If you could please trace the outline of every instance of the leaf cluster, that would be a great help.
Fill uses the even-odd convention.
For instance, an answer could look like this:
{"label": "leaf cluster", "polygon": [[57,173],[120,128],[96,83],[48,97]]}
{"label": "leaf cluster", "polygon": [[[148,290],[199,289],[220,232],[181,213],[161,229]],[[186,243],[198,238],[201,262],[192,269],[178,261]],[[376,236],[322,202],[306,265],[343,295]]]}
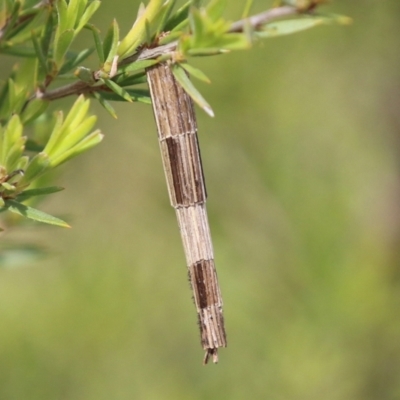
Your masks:
{"label": "leaf cluster", "polygon": [[[94,98],[115,118],[116,114],[111,101],[119,101],[152,103],[148,91],[143,85],[146,81],[146,69],[158,63],[167,62],[171,67],[175,77],[195,102],[209,114],[213,115],[212,109],[194,85],[190,76],[209,83],[205,74],[188,63],[189,57],[214,55],[250,47],[255,40],[293,33],[325,23],[349,21],[341,17],[316,13],[319,0],[290,0],[280,1],[277,8],[232,23],[223,17],[227,0],[210,0],[204,6],[200,0],[190,0],[178,8],[176,0],[149,0],[147,5],[141,5],[131,29],[122,36],[116,20],[112,21],[108,30],[103,34],[90,21],[102,3],[98,0],[0,0],[0,55],[12,55],[18,59],[8,78],[0,84],[0,212],[8,211],[38,221],[61,226],[69,226],[65,222],[31,207],[32,198],[50,194],[61,189],[57,187],[41,187],[42,177],[47,175],[56,167],[100,143],[104,135],[95,127],[96,117],[89,114],[90,99]],[[50,102],[71,95],[79,96],[66,114],[61,110],[52,113],[48,112]],[[84,29],[93,36],[93,46],[80,51],[74,51],[74,43]],[[97,69],[92,69],[84,65],[90,56],[97,58]],[[247,1],[246,11],[250,9],[251,1]]]}

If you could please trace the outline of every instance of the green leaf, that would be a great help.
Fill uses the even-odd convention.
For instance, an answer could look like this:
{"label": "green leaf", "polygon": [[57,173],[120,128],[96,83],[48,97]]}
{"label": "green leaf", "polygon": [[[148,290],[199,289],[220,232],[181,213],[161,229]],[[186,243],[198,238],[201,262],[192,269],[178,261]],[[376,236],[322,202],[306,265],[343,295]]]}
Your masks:
{"label": "green leaf", "polygon": [[41,40],[41,48],[44,54],[49,54],[49,51],[53,33],[53,30],[57,21],[56,20],[52,11],[50,7],[48,10],[48,15],[44,28],[43,34]]}
{"label": "green leaf", "polygon": [[[63,118],[63,111],[59,111],[55,113],[55,123],[51,133],[50,137],[47,142],[45,147],[44,150],[47,154],[51,154],[50,153],[56,145],[62,132]],[[81,97],[80,95],[75,103],[75,105],[79,99],[80,101]],[[73,107],[71,110],[75,107],[73,105]]]}
{"label": "green leaf", "polygon": [[188,77],[184,69],[178,64],[174,64],[172,67],[172,72],[177,81],[178,81],[186,92],[206,113],[212,117],[214,116],[214,114],[211,107],[196,88],[194,86]]}
{"label": "green leaf", "polygon": [[63,65],[59,72],[60,75],[64,74],[70,71],[75,68],[83,61],[93,53],[94,49],[92,48],[87,48],[89,49],[85,49],[78,54],[73,54],[71,55],[67,54],[67,59],[65,63]]}
{"label": "green leaf", "polygon": [[29,161],[29,157],[27,156],[22,156],[18,161],[18,163],[16,167],[15,168],[16,170],[20,170],[25,171],[28,165]]}
{"label": "green leaf", "polygon": [[117,94],[124,99],[129,102],[132,102],[132,100],[128,92],[123,88],[113,81],[109,79],[103,79],[103,81],[106,85],[108,87],[115,93]]}
{"label": "green leaf", "polygon": [[14,171],[17,167],[19,160],[22,156],[23,152],[25,148],[26,137],[19,137],[18,139],[14,141],[12,146],[8,152],[7,156],[5,160],[5,166],[8,172],[9,171]]}
{"label": "green leaf", "polygon": [[186,53],[191,56],[209,56],[223,54],[230,52],[226,49],[216,48],[195,48],[193,49],[189,49]]}
{"label": "green leaf", "polygon": [[56,2],[57,13],[58,19],[58,25],[55,40],[55,44],[58,40],[58,36],[63,32],[68,29],[72,29],[74,21],[70,22],[69,24],[67,12],[68,12],[68,5],[66,1],[67,0],[59,0],[57,1]]}
{"label": "green leaf", "polygon": [[78,127],[85,118],[87,114],[90,104],[90,100],[85,100],[83,95],[80,95],[73,105],[63,123],[62,118],[62,113],[58,113],[56,123],[51,134],[50,138],[45,147],[44,152],[48,154],[52,158],[57,155],[65,151],[66,149],[63,143],[67,135]]}
{"label": "green leaf", "polygon": [[214,22],[218,21],[223,15],[226,8],[227,1],[225,0],[211,0],[207,5],[206,9],[206,13],[213,23]]}
{"label": "green leaf", "polygon": [[8,95],[9,113],[18,114],[20,113],[27,99],[28,95],[28,87],[26,86],[20,85],[13,80],[9,78],[8,85]]}
{"label": "green leaf", "polygon": [[90,3],[81,17],[80,17],[78,26],[76,28],[76,32],[78,32],[87,24],[90,19],[100,6],[101,5],[101,1],[95,0]]}
{"label": "green leaf", "polygon": [[55,48],[54,53],[54,57],[55,63],[58,68],[60,68],[63,62],[65,54],[66,54],[73,40],[74,36],[74,30],[70,29],[65,31],[59,36],[59,37],[58,41],[54,43]]}
{"label": "green leaf", "polygon": [[13,185],[7,182],[4,182],[0,184],[0,186],[7,190],[8,192],[12,192],[16,190],[16,187]]}
{"label": "green leaf", "polygon": [[121,66],[118,70],[120,72],[129,73],[144,69],[159,63],[159,61],[155,59],[150,59],[152,60],[142,60],[133,62],[133,63]]}
{"label": "green leaf", "polygon": [[211,82],[209,78],[200,70],[185,62],[181,63],[179,65],[186,70],[189,74],[190,75],[206,83],[210,83]]}
{"label": "green leaf", "polygon": [[146,26],[147,22],[151,26],[154,21],[158,18],[164,0],[150,0],[150,1],[142,15],[136,20],[133,26],[126,36],[122,40],[119,46],[118,50],[118,54],[121,59],[125,58],[131,54],[136,50],[138,46],[142,44],[146,36]]}
{"label": "green leaf", "polygon": [[309,29],[319,25],[328,23],[332,22],[329,18],[321,17],[302,17],[300,18],[274,22],[267,24],[263,26],[262,30],[254,32],[254,36],[262,38],[269,38],[278,36],[287,35],[295,33]]}
{"label": "green leaf", "polygon": [[192,41],[197,43],[204,35],[204,28],[203,17],[199,10],[195,9],[192,9],[191,13],[189,15],[189,20],[190,26],[192,33],[193,37]]}
{"label": "green leaf", "polygon": [[39,61],[39,63],[43,70],[46,75],[47,73],[47,60],[43,52],[43,50],[40,42],[35,31],[32,31],[32,38],[33,46],[35,50],[37,58]]}
{"label": "green leaf", "polygon": [[29,47],[25,47],[21,46],[20,47],[12,46],[8,47],[6,44],[1,47],[0,48],[0,52],[3,54],[13,55],[15,56],[22,57],[33,58],[37,56],[35,51],[33,48]]}
{"label": "green leaf", "polygon": [[[125,90],[130,96],[132,100],[133,101],[137,101],[146,104],[151,104],[151,99],[149,91],[146,89],[129,89],[129,88]],[[100,92],[101,95],[103,99],[115,101],[124,101],[120,96],[112,92]]]}
{"label": "green leaf", "polygon": [[96,51],[101,65],[104,63],[105,59],[103,47],[100,35],[100,31],[93,25],[92,24],[88,24],[87,23],[86,28],[91,30],[94,39]]}
{"label": "green leaf", "polygon": [[250,14],[250,10],[253,4],[253,0],[246,0],[246,2],[242,15],[242,19],[248,18],[249,14]]}
{"label": "green leaf", "polygon": [[170,43],[178,39],[182,36],[182,31],[179,31],[175,32],[171,32],[167,35],[160,38],[158,42],[159,44],[160,45],[165,45]]}
{"label": "green leaf", "polygon": [[21,7],[21,2],[17,0],[18,1],[15,1],[12,9],[10,13],[7,17],[7,23],[6,23],[2,33],[2,39],[9,39],[9,34],[12,29],[14,26],[18,18],[20,9]]}
{"label": "green leaf", "polygon": [[[94,96],[99,102],[113,118],[117,119],[117,115],[116,112],[112,106],[106,99],[103,94],[104,93],[94,92],[93,93]],[[119,95],[118,98],[120,98]]]}
{"label": "green leaf", "polygon": [[71,108],[63,124],[63,125],[67,127],[71,130],[75,129],[85,118],[89,110],[90,104],[90,100],[85,98],[83,95],[80,95]]}
{"label": "green leaf", "polygon": [[161,33],[165,31],[165,26],[170,17],[172,11],[176,3],[176,0],[167,0],[164,4],[161,12],[160,12],[162,15],[160,19],[159,25],[156,30],[156,37],[158,37]]}
{"label": "green leaf", "polygon": [[51,158],[56,157],[64,151],[68,150],[74,146],[82,140],[92,130],[97,120],[97,116],[93,115],[81,121],[83,122],[78,125],[68,132],[68,134],[64,137],[62,141],[62,145],[57,152],[53,152]]}
{"label": "green leaf", "polygon": [[82,15],[84,9],[87,3],[87,0],[69,0],[68,4],[67,13],[66,17],[68,22],[68,26],[67,29],[70,28],[74,28],[77,26],[77,22],[79,22]]}
{"label": "green leaf", "polygon": [[5,166],[8,155],[14,144],[16,142],[21,138],[22,134],[23,127],[19,117],[16,113],[10,120],[7,125],[3,133],[3,139],[1,144],[0,142],[1,155],[0,153],[1,158],[0,163]]}
{"label": "green leaf", "polygon": [[18,195],[17,198],[18,202],[21,202],[36,196],[46,195],[58,192],[64,190],[64,188],[62,187],[53,186],[53,187],[38,188],[26,190]]}
{"label": "green leaf", "polygon": [[251,36],[245,33],[229,33],[223,35],[215,41],[215,45],[220,48],[226,50],[241,50],[250,48],[252,44]]}
{"label": "green leaf", "polygon": [[98,129],[86,137],[81,141],[73,147],[51,160],[51,167],[53,168],[80,154],[90,149],[101,142],[104,136],[100,132]]}
{"label": "green leaf", "polygon": [[34,99],[29,102],[27,106],[23,111],[21,115],[21,121],[23,125],[26,125],[33,121],[45,112],[50,103],[48,100],[38,99]]}
{"label": "green leaf", "polygon": [[119,40],[119,27],[117,21],[114,19],[110,28],[103,46],[105,58],[104,71],[108,73],[111,71],[111,67],[114,59],[117,53],[118,46]]}
{"label": "green leaf", "polygon": [[19,187],[27,186],[35,179],[47,171],[50,165],[50,161],[48,155],[43,152],[36,154],[29,163],[25,171],[24,175],[19,182]]}
{"label": "green leaf", "polygon": [[123,74],[117,75],[114,79],[115,82],[122,87],[135,85],[144,83],[148,82],[147,81],[145,70],[141,72],[136,74],[131,75],[127,74]]}
{"label": "green leaf", "polygon": [[82,94],[75,103],[61,126],[57,124],[52,133],[49,141],[44,150],[50,156],[50,163],[53,168],[54,164],[54,160],[66,152],[85,136],[92,128],[96,120],[96,116],[91,116],[87,117],[87,113],[89,108],[90,103],[89,99],[84,100]]}
{"label": "green leaf", "polygon": [[71,226],[65,222],[58,218],[36,209],[22,204],[16,201],[12,200],[6,200],[5,203],[7,209],[12,212],[30,219],[35,220],[35,221],[68,228]]}
{"label": "green leaf", "polygon": [[188,16],[190,8],[192,5],[192,0],[190,0],[181,7],[170,17],[165,25],[164,30],[165,31],[170,31],[172,30],[184,22],[186,26],[188,22]]}
{"label": "green leaf", "polygon": [[44,147],[42,144],[40,144],[33,140],[29,139],[28,139],[25,146],[27,151],[36,152],[34,153],[43,151]]}
{"label": "green leaf", "polygon": [[21,36],[26,37],[26,36],[28,29],[27,29],[30,24],[35,20],[35,18],[38,14],[38,10],[35,11],[37,12],[32,12],[31,14],[26,16],[25,19],[21,18],[22,17],[22,13],[19,14],[19,20],[17,24],[16,24],[10,29],[8,37],[8,41],[13,43],[21,43]]}
{"label": "green leaf", "polygon": [[19,13],[19,20],[17,24],[10,30],[9,35],[8,42],[14,45],[17,43],[21,43],[25,42],[30,34],[31,28],[40,17],[39,10],[33,10],[30,14],[23,18],[22,19],[23,13]]}

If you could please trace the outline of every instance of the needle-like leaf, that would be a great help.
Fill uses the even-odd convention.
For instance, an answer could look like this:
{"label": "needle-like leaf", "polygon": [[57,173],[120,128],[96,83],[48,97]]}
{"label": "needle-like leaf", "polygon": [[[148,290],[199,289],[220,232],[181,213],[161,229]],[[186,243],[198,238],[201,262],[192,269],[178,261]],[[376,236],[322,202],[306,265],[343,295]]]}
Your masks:
{"label": "needle-like leaf", "polygon": [[212,108],[195,87],[188,77],[184,69],[178,64],[174,64],[172,67],[172,72],[177,81],[178,81],[186,92],[209,116],[213,117],[214,115]]}
{"label": "needle-like leaf", "polygon": [[44,212],[31,207],[25,205],[13,200],[6,200],[5,205],[6,209],[12,212],[33,220],[40,222],[58,226],[63,227],[70,228],[70,225],[64,221],[58,218]]}

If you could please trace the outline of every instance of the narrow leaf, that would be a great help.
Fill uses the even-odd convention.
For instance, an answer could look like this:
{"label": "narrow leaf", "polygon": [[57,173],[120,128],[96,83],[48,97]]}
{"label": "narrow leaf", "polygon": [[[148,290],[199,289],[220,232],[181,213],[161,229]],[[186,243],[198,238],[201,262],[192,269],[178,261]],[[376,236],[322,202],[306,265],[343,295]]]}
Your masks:
{"label": "narrow leaf", "polygon": [[56,20],[52,11],[50,7],[48,10],[48,16],[44,27],[43,34],[41,40],[41,46],[40,46],[44,54],[49,54],[50,43],[51,43],[53,33],[53,29],[56,22]]}
{"label": "narrow leaf", "polygon": [[159,61],[155,59],[151,59],[153,60],[144,60],[136,61],[130,64],[124,65],[119,68],[119,72],[129,73],[132,72],[147,68],[154,65],[158,63]]}
{"label": "narrow leaf", "polygon": [[115,77],[114,80],[118,85],[122,86],[122,87],[135,85],[148,82],[147,81],[146,74],[144,71],[139,73],[131,75],[125,74],[121,74]]}
{"label": "narrow leaf", "polygon": [[101,65],[104,63],[105,59],[103,47],[100,35],[100,31],[93,25],[91,24],[87,24],[86,27],[91,30],[94,39],[96,51]]}
{"label": "narrow leaf", "polygon": [[46,75],[47,73],[47,61],[42,48],[41,43],[39,40],[35,31],[32,31],[32,39],[34,50],[35,48],[36,55],[39,61],[39,63],[43,70]]}
{"label": "narrow leaf", "polygon": [[8,39],[10,37],[8,37],[10,32],[14,26],[18,18],[19,11],[21,7],[21,2],[19,1],[15,1],[13,7],[13,8],[10,13],[7,17],[8,17],[7,23],[6,23],[2,33],[4,35],[2,35],[4,39]]}
{"label": "narrow leaf", "polygon": [[193,56],[207,56],[223,54],[230,52],[226,49],[216,48],[197,48],[193,49],[189,49],[187,52],[188,55]]}
{"label": "narrow leaf", "polygon": [[21,202],[33,197],[44,195],[46,195],[58,192],[64,190],[64,188],[62,187],[53,186],[53,187],[38,188],[26,190],[18,195],[17,198],[18,202]]}
{"label": "narrow leaf", "polygon": [[[76,126],[73,130],[69,131],[65,138],[63,138],[62,145],[62,150],[67,150],[73,147],[85,137],[91,131],[95,124],[97,120],[97,116],[93,115],[84,120],[80,125]],[[59,152],[53,152],[52,157],[58,156],[59,153],[62,154],[61,148]]]}
{"label": "narrow leaf", "polygon": [[45,153],[41,152],[36,155],[30,162],[27,167],[24,175],[19,182],[19,187],[27,186],[36,178],[48,170],[50,163],[49,156]]}
{"label": "narrow leaf", "polygon": [[150,1],[145,11],[135,22],[132,28],[121,42],[118,49],[118,54],[120,57],[122,59],[134,52],[140,44],[142,44],[146,36],[146,23],[152,24],[152,23],[158,16],[164,0],[150,0]]}
{"label": "narrow leaf", "polygon": [[170,31],[177,27],[176,26],[181,24],[182,22],[186,22],[187,24],[187,19],[190,8],[192,5],[192,0],[190,0],[181,7],[170,17],[165,25],[164,30],[166,31]]}
{"label": "narrow leaf", "polygon": [[45,112],[50,103],[48,100],[38,99],[33,99],[33,100],[29,102],[27,106],[23,111],[21,116],[21,120],[24,125],[26,125],[33,121]]}
{"label": "narrow leaf", "polygon": [[98,129],[89,135],[84,138],[83,140],[67,151],[63,153],[54,159],[51,160],[51,167],[53,168],[80,154],[90,149],[95,146],[101,142],[104,136]]}
{"label": "narrow leaf", "polygon": [[64,57],[68,50],[73,40],[74,36],[74,30],[70,29],[65,31],[60,35],[60,36],[57,43],[55,45],[54,59],[56,64],[58,68],[60,68],[63,62]]}
{"label": "narrow leaf", "polygon": [[21,137],[23,129],[19,116],[16,114],[12,116],[12,117],[8,123],[3,133],[3,142],[0,144],[2,152],[1,156],[1,160],[2,160],[4,164],[12,147],[17,140]]}
{"label": "narrow leaf", "polygon": [[89,49],[85,49],[78,54],[74,54],[68,57],[67,61],[65,62],[59,72],[60,75],[68,72],[75,68],[83,61],[92,54],[94,49],[92,48],[87,48]]}
{"label": "narrow leaf", "polygon": [[182,31],[177,31],[175,32],[169,32],[169,34],[164,36],[160,38],[158,42],[160,46],[168,44],[178,39],[182,36]]}
{"label": "narrow leaf", "polygon": [[64,221],[58,218],[36,209],[22,204],[16,201],[12,200],[6,200],[5,203],[7,209],[12,212],[33,220],[40,222],[58,226],[70,228],[70,225]]}
{"label": "narrow leaf", "polygon": [[37,56],[35,51],[34,49],[30,47],[19,46],[17,47],[13,46],[7,47],[9,46],[5,45],[1,47],[1,53],[3,54],[7,54],[16,56],[21,57],[32,58]]}
{"label": "narrow leaf", "polygon": [[78,25],[76,28],[76,32],[79,32],[87,23],[100,6],[101,5],[101,1],[95,0],[94,1],[90,3],[81,17]]}
{"label": "narrow leaf", "polygon": [[19,160],[21,157],[24,150],[24,145],[26,141],[26,137],[19,137],[13,144],[13,145],[8,152],[5,162],[5,166],[8,171],[13,171],[15,170]]}
{"label": "narrow leaf", "polygon": [[254,33],[256,37],[265,38],[269,38],[283,35],[287,35],[306,30],[322,24],[327,23],[327,21],[325,18],[313,17],[303,17],[298,19],[294,19],[270,23],[264,26],[261,31],[257,31]]}
{"label": "narrow leaf", "polygon": [[206,83],[210,83],[211,82],[210,80],[200,69],[196,68],[189,64],[185,62],[181,63],[179,65],[186,70],[189,74],[190,75]]}
{"label": "narrow leaf", "polygon": [[[130,88],[126,89],[132,100],[133,101],[137,101],[146,104],[151,104],[151,100],[149,91],[146,89],[128,89]],[[124,101],[120,96],[112,92],[100,92],[101,95],[103,99],[114,101]]]}
{"label": "narrow leaf", "polygon": [[57,42],[57,35],[59,36],[60,34],[69,28],[73,28],[73,25],[68,26],[68,18],[67,14],[68,10],[68,6],[66,0],[58,0],[56,3],[57,12],[58,20],[58,24],[55,43]]}
{"label": "narrow leaf", "polygon": [[[116,112],[110,103],[108,102],[103,94],[103,93],[94,92],[93,94],[94,96],[99,102],[113,118],[117,119],[117,115]],[[119,96],[116,97],[120,98]]]}
{"label": "narrow leaf", "polygon": [[107,68],[104,68],[106,72],[110,72],[112,63],[117,53],[118,46],[119,40],[119,27],[117,21],[114,19],[110,29],[112,30],[111,42],[107,45],[109,45],[109,49],[104,49],[105,59],[105,67]]}
{"label": "narrow leaf", "polygon": [[129,102],[132,102],[132,100],[128,92],[123,88],[113,81],[109,79],[103,79],[104,82],[113,92],[117,94],[124,99]]}
{"label": "narrow leaf", "polygon": [[226,5],[227,1],[225,0],[211,0],[207,5],[206,10],[208,17],[214,22],[218,21],[223,15],[224,12],[226,8]]}
{"label": "narrow leaf", "polygon": [[158,37],[160,33],[164,32],[165,30],[164,28],[166,24],[169,19],[174,6],[175,6],[176,2],[176,0],[167,0],[164,4],[161,12],[162,16],[160,20],[159,25],[156,30],[156,36]]}
{"label": "narrow leaf", "polygon": [[205,112],[213,118],[214,114],[211,107],[196,88],[194,86],[188,77],[184,69],[177,64],[172,65],[172,72],[174,76],[181,85],[186,92]]}

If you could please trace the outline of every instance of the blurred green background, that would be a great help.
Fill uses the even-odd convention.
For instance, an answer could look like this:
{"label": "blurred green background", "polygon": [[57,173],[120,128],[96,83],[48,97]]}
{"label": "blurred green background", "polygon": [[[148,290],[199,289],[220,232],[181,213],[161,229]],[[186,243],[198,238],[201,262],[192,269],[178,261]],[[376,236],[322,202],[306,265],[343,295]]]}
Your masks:
{"label": "blurred green background", "polygon": [[[99,126],[107,136],[102,144],[64,169],[58,183],[68,188],[40,206],[43,210],[67,217],[74,229],[68,230],[42,226],[9,233],[7,240],[30,241],[46,247],[51,255],[33,265],[0,270],[0,400],[250,399],[293,400],[400,400],[400,176],[400,102],[399,1],[336,0],[324,9],[353,17],[353,26],[325,26],[299,34],[257,43],[252,50],[192,61],[212,79],[212,86],[198,85],[216,113],[214,120],[198,110],[199,134],[209,196],[208,208],[219,277],[223,293],[229,347],[220,351],[220,364],[203,367],[195,312],[187,280],[184,256],[174,212],[169,204],[151,108],[141,104],[117,104],[118,120],[114,120],[95,104],[92,110],[100,114]],[[94,21],[105,31],[114,16],[126,33],[134,19],[139,1],[105,0]],[[239,18],[245,2],[230,2],[227,14],[232,20]],[[255,1],[254,12],[267,9],[272,2]]]}

